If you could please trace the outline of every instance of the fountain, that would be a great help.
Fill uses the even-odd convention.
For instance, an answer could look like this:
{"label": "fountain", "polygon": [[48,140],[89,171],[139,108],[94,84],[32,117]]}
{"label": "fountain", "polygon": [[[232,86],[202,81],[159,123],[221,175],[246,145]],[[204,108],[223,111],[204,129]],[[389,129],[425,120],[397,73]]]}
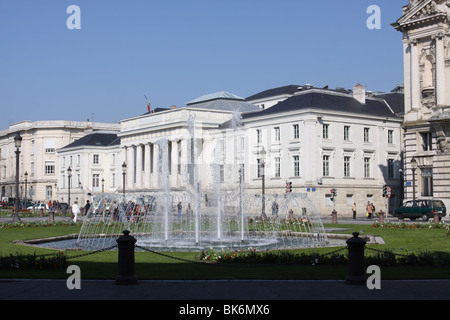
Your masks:
{"label": "fountain", "polygon": [[[226,167],[238,177],[232,187],[222,188],[221,179],[221,166],[219,162],[219,147],[215,148],[215,161],[209,168],[211,175],[209,181],[200,182],[195,117],[191,115],[187,122],[187,129],[190,135],[191,157],[184,183],[186,189],[174,191],[169,188],[168,139],[159,140],[160,154],[158,171],[161,190],[157,192],[118,194],[101,194],[94,197],[92,205],[84,220],[76,245],[84,250],[96,250],[113,246],[123,230],[128,230],[137,240],[137,245],[157,251],[198,251],[204,249],[245,250],[251,248],[262,250],[328,246],[328,240],[317,210],[306,194],[250,194],[244,192],[244,165],[235,159]],[[240,112],[233,112],[230,128],[237,147],[237,140],[243,133],[240,123]],[[261,219],[264,208],[272,208],[272,214],[267,218]],[[177,211],[180,203],[181,214]]]}

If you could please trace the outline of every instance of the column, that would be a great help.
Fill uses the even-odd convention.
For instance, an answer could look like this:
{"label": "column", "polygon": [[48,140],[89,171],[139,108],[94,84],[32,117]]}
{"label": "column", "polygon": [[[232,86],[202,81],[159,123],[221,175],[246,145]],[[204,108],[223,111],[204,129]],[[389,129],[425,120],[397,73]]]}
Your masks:
{"label": "column", "polygon": [[171,175],[170,179],[172,187],[177,187],[178,175],[178,144],[176,140],[172,140],[171,143],[171,155],[169,155],[171,158]]}
{"label": "column", "polygon": [[126,176],[127,190],[133,189],[134,175],[134,169],[135,171],[134,164],[134,147],[132,146],[128,146],[126,150],[127,150],[127,159],[126,157],[127,171]]}
{"label": "column", "polygon": [[142,145],[140,144],[136,146],[136,181],[135,181],[137,190],[138,189],[140,189],[142,185],[142,170],[143,172],[142,163],[142,154],[143,156],[142,149]]}
{"label": "column", "polygon": [[144,181],[143,185],[146,189],[150,188],[151,184],[151,167],[150,169],[151,161],[151,155],[150,150],[151,152],[151,147],[149,143],[145,144],[144,143],[145,153],[145,165],[144,172],[145,170]]}
{"label": "column", "polygon": [[436,53],[436,96],[437,106],[443,106],[445,103],[445,90],[446,86],[445,75],[445,63],[444,42],[444,38],[443,34],[438,34],[435,39]]}
{"label": "column", "polygon": [[153,172],[152,187],[157,188],[158,188],[159,174],[159,153],[160,149],[158,144],[154,142],[153,147],[153,163],[154,167],[153,168]]}
{"label": "column", "polygon": [[410,42],[411,50],[411,76],[410,80],[411,86],[411,102],[412,100],[411,107],[413,109],[419,109],[420,105],[420,84],[419,71],[418,48],[418,44],[416,39],[414,39]]}

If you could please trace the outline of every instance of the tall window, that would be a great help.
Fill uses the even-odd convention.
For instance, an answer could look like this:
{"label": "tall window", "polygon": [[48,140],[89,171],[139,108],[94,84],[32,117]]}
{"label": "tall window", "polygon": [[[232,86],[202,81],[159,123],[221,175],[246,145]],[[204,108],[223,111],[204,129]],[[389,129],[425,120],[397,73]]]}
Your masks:
{"label": "tall window", "polygon": [[370,134],[369,136],[370,131],[369,128],[364,128],[364,142],[369,142],[370,140]]}
{"label": "tall window", "polygon": [[280,177],[281,175],[280,161],[280,157],[275,157],[275,172],[274,176],[276,177]]}
{"label": "tall window", "polygon": [[49,175],[53,175],[55,172],[55,165],[54,161],[45,161],[45,174]]}
{"label": "tall window", "polygon": [[293,138],[295,139],[299,139],[299,126],[298,124],[294,124],[293,127],[293,131],[294,135]]}
{"label": "tall window", "polygon": [[99,162],[99,155],[98,154],[94,154],[93,157],[93,164],[98,164]]}
{"label": "tall window", "polygon": [[324,155],[323,158],[323,176],[327,177],[328,175],[329,177],[329,157],[328,155]]}
{"label": "tall window", "polygon": [[424,168],[420,171],[422,171],[422,196],[433,196],[433,177],[432,168]]}
{"label": "tall window", "polygon": [[350,126],[344,126],[344,140],[346,141],[350,140]]}
{"label": "tall window", "polygon": [[52,186],[46,186],[46,200],[51,200],[53,196],[52,195]]}
{"label": "tall window", "polygon": [[389,179],[393,179],[394,177],[394,160],[392,159],[388,159],[388,177]]}
{"label": "tall window", "polygon": [[329,137],[329,125],[327,124],[323,124],[323,139],[328,139]]}
{"label": "tall window", "polygon": [[388,144],[393,144],[393,130],[388,130]]}
{"label": "tall window", "polygon": [[300,156],[297,155],[293,156],[294,164],[294,176],[298,177],[299,175],[300,177],[300,164],[299,157]]}
{"label": "tall window", "polygon": [[220,165],[219,170],[220,168],[220,182],[224,182],[224,165]]}
{"label": "tall window", "polygon": [[261,129],[257,129],[256,131],[257,137],[257,141],[258,145],[260,143],[262,143],[262,136]]}
{"label": "tall window", "polygon": [[92,185],[94,187],[99,187],[99,183],[100,179],[99,178],[99,174],[93,174]]}
{"label": "tall window", "polygon": [[345,156],[344,159],[344,176],[346,177],[350,177],[350,158],[349,156]]}
{"label": "tall window", "polygon": [[364,160],[364,178],[369,178],[370,176],[370,159],[369,157],[365,157]]}
{"label": "tall window", "polygon": [[275,127],[274,130],[274,140],[276,141],[280,141],[280,127]]}
{"label": "tall window", "polygon": [[432,136],[431,132],[423,132],[425,133],[421,133],[422,143],[422,150],[425,151],[431,151],[432,149]]}

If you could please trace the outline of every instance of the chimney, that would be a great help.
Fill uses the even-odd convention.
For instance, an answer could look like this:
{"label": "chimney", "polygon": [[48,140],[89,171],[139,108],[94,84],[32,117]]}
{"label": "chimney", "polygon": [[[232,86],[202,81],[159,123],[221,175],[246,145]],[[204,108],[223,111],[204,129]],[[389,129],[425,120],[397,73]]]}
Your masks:
{"label": "chimney", "polygon": [[170,109],[175,109],[176,107],[176,105],[172,105],[171,104]]}
{"label": "chimney", "polygon": [[365,87],[358,83],[353,89],[353,97],[360,102],[360,103],[365,104],[366,95],[365,88]]}

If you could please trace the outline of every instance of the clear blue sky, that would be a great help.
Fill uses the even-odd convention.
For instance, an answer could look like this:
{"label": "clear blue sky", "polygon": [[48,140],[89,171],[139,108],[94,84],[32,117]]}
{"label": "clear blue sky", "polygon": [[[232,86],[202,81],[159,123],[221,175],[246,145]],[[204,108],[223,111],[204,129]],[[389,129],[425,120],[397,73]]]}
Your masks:
{"label": "clear blue sky", "polygon": [[[340,1],[284,0],[71,0],[0,0],[0,130],[7,129],[9,124],[25,120],[69,120],[84,121],[93,117],[95,121],[116,123],[123,119],[139,115],[147,112],[145,94],[154,107],[184,106],[187,102],[205,94],[226,91],[244,97],[278,86],[309,83],[318,86],[341,87],[352,88],[358,81],[370,90],[389,91],[403,81],[403,63],[401,33],[389,26],[400,17],[407,0],[346,0]],[[68,5],[78,5],[81,11],[81,30],[69,30],[65,23],[72,14],[66,13]],[[381,8],[381,29],[369,30],[365,24],[370,15],[366,11],[371,4]]]}

